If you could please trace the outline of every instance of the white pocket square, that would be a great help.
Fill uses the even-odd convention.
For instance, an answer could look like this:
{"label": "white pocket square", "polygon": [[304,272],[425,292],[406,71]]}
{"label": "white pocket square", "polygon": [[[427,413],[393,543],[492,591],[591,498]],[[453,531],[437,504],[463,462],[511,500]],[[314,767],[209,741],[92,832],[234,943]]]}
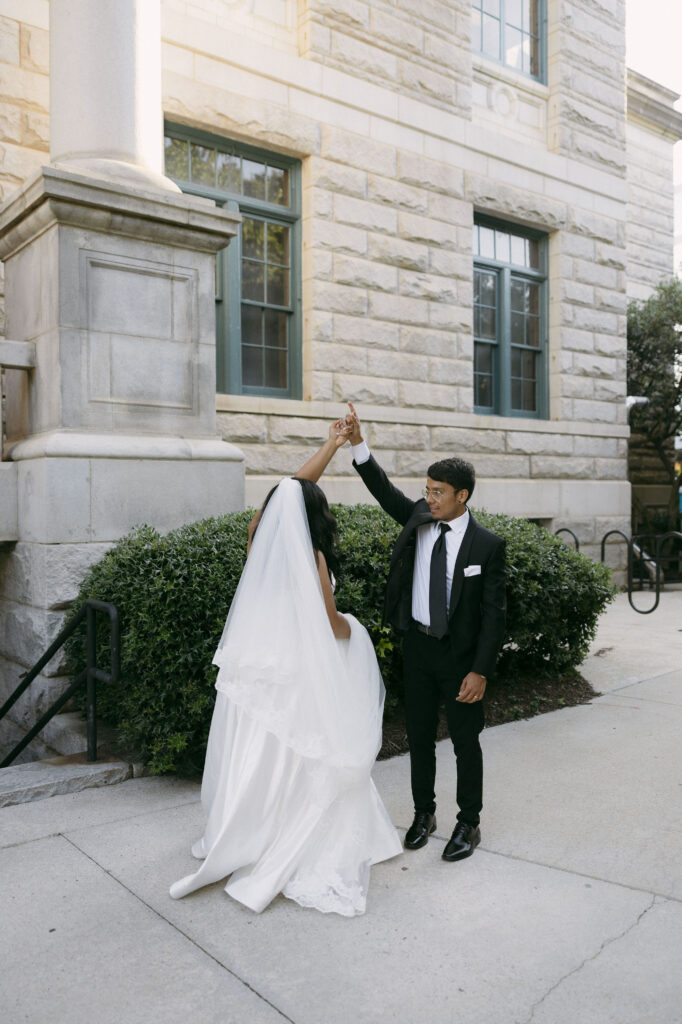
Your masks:
{"label": "white pocket square", "polygon": [[465,567],[463,571],[465,577],[473,576],[481,574],[481,565],[470,565]]}

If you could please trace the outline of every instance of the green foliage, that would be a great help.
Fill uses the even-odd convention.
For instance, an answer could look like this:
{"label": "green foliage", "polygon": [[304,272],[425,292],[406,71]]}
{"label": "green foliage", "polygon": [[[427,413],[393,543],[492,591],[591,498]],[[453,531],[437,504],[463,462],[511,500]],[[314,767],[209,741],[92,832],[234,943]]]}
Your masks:
{"label": "green foliage", "polygon": [[[163,536],[146,525],[131,532],[91,568],[84,580],[74,610],[88,597],[98,597],[117,605],[121,620],[121,683],[114,688],[98,687],[98,713],[118,728],[123,742],[141,753],[154,773],[200,771],[213,707],[216,670],[211,664],[243,566],[250,511],[194,523]],[[67,643],[67,655],[74,674],[85,664],[84,628]],[[108,657],[108,625],[102,620],[97,639],[102,665]]]}
{"label": "green foliage", "polygon": [[517,671],[560,674],[580,664],[587,654],[595,634],[598,617],[615,595],[609,569],[570,548],[559,538],[525,520],[478,511],[476,516],[480,523],[507,541],[507,615],[505,640],[496,671],[513,684],[513,674]]}
{"label": "green foliage", "polygon": [[682,471],[676,474],[673,438],[682,433],[682,282],[677,278],[660,283],[653,294],[646,301],[632,302],[628,308],[627,338],[628,342],[627,368],[628,394],[647,397],[648,404],[633,408],[631,419],[634,430],[643,437],[658,457],[671,484],[667,521],[663,529],[677,529],[677,495],[682,484]]}
{"label": "green foliage", "polygon": [[[216,670],[211,663],[243,567],[250,510],[192,524],[163,536],[146,525],[127,535],[90,570],[83,583],[75,609],[88,597],[114,602],[121,616],[122,680],[117,687],[99,689],[99,714],[119,729],[122,741],[140,752],[154,773],[201,771],[213,704]],[[582,661],[594,634],[597,618],[614,593],[607,569],[572,551],[558,539],[525,521],[480,512],[478,520],[508,541],[508,625],[499,671],[513,685],[514,671],[562,672]],[[339,523],[341,566],[336,594],[338,608],[350,611],[367,627],[374,642],[387,689],[387,710],[393,707],[401,694],[402,639],[380,621],[391,550],[399,528],[385,513],[375,507],[337,505],[332,507]],[[84,632],[73,636],[67,649],[73,673],[85,664]],[[108,626],[102,621],[99,643],[101,663],[107,655]]]}
{"label": "green foliage", "polygon": [[401,528],[387,514],[373,506],[335,504],[330,507],[337,520],[339,531],[339,551],[342,569],[335,594],[338,609],[351,612],[367,629],[373,642],[387,691],[385,709],[389,713],[395,707],[401,691],[402,653],[402,637],[389,626],[382,626],[382,616],[385,586],[392,549]]}

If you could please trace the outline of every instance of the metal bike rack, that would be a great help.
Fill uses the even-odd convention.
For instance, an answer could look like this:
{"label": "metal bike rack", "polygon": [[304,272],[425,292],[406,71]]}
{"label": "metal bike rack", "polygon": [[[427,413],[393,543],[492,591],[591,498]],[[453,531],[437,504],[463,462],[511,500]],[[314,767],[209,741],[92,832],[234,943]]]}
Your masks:
{"label": "metal bike rack", "polygon": [[[665,541],[673,538],[682,542],[682,532],[672,531],[662,535],[648,534],[640,534],[630,537],[619,529],[611,529],[601,539],[601,562],[604,563],[606,544],[611,536],[619,536],[627,545],[627,589],[629,605],[639,614],[651,614],[658,607],[663,579],[661,568],[661,547]],[[655,601],[650,609],[640,609],[633,602],[633,570],[635,556],[643,565],[652,567],[649,571],[649,586],[655,587]],[[578,538],[573,530],[566,526],[555,531],[555,535],[568,534],[574,542],[575,550],[579,552],[580,546]],[[653,541],[655,555],[653,557],[646,552],[644,544],[649,541]],[[640,575],[640,590],[644,583],[643,575]]]}

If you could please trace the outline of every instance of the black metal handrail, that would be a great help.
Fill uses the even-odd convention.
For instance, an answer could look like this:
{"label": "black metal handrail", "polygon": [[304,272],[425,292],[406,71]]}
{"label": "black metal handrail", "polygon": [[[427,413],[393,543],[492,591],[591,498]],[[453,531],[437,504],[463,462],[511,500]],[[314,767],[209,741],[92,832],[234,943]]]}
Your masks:
{"label": "black metal handrail", "polygon": [[[0,721],[4,717],[41,671],[74,632],[82,620],[86,617],[86,666],[54,703],[0,764],[0,769],[9,765],[85,682],[87,693],[87,761],[97,761],[96,682],[116,684],[120,677],[120,634],[118,609],[113,604],[92,599],[87,599],[76,615],[62,630],[39,661],[26,673],[18,686],[0,709]],[[105,672],[97,668],[97,638],[95,617],[97,612],[108,613],[110,624],[110,672]]]}

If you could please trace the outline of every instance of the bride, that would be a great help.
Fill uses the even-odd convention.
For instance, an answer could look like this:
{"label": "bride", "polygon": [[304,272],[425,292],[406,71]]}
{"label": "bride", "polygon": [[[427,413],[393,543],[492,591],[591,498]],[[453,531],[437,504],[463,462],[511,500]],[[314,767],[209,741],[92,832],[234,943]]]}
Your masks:
{"label": "bride", "polygon": [[261,912],[279,892],[303,906],[350,916],[365,912],[371,865],[398,855],[403,848],[370,776],[380,746],[384,689],[369,634],[353,616],[336,611],[331,573],[336,567],[336,523],[316,481],[347,436],[343,420],[331,426],[329,439],[293,478],[285,478],[272,491],[250,525],[248,558],[213,662],[218,666],[216,702],[209,736],[201,794],[206,818],[204,835],[191,850],[203,862],[198,870],[170,886],[175,899],[227,877],[226,892],[255,912]]}

